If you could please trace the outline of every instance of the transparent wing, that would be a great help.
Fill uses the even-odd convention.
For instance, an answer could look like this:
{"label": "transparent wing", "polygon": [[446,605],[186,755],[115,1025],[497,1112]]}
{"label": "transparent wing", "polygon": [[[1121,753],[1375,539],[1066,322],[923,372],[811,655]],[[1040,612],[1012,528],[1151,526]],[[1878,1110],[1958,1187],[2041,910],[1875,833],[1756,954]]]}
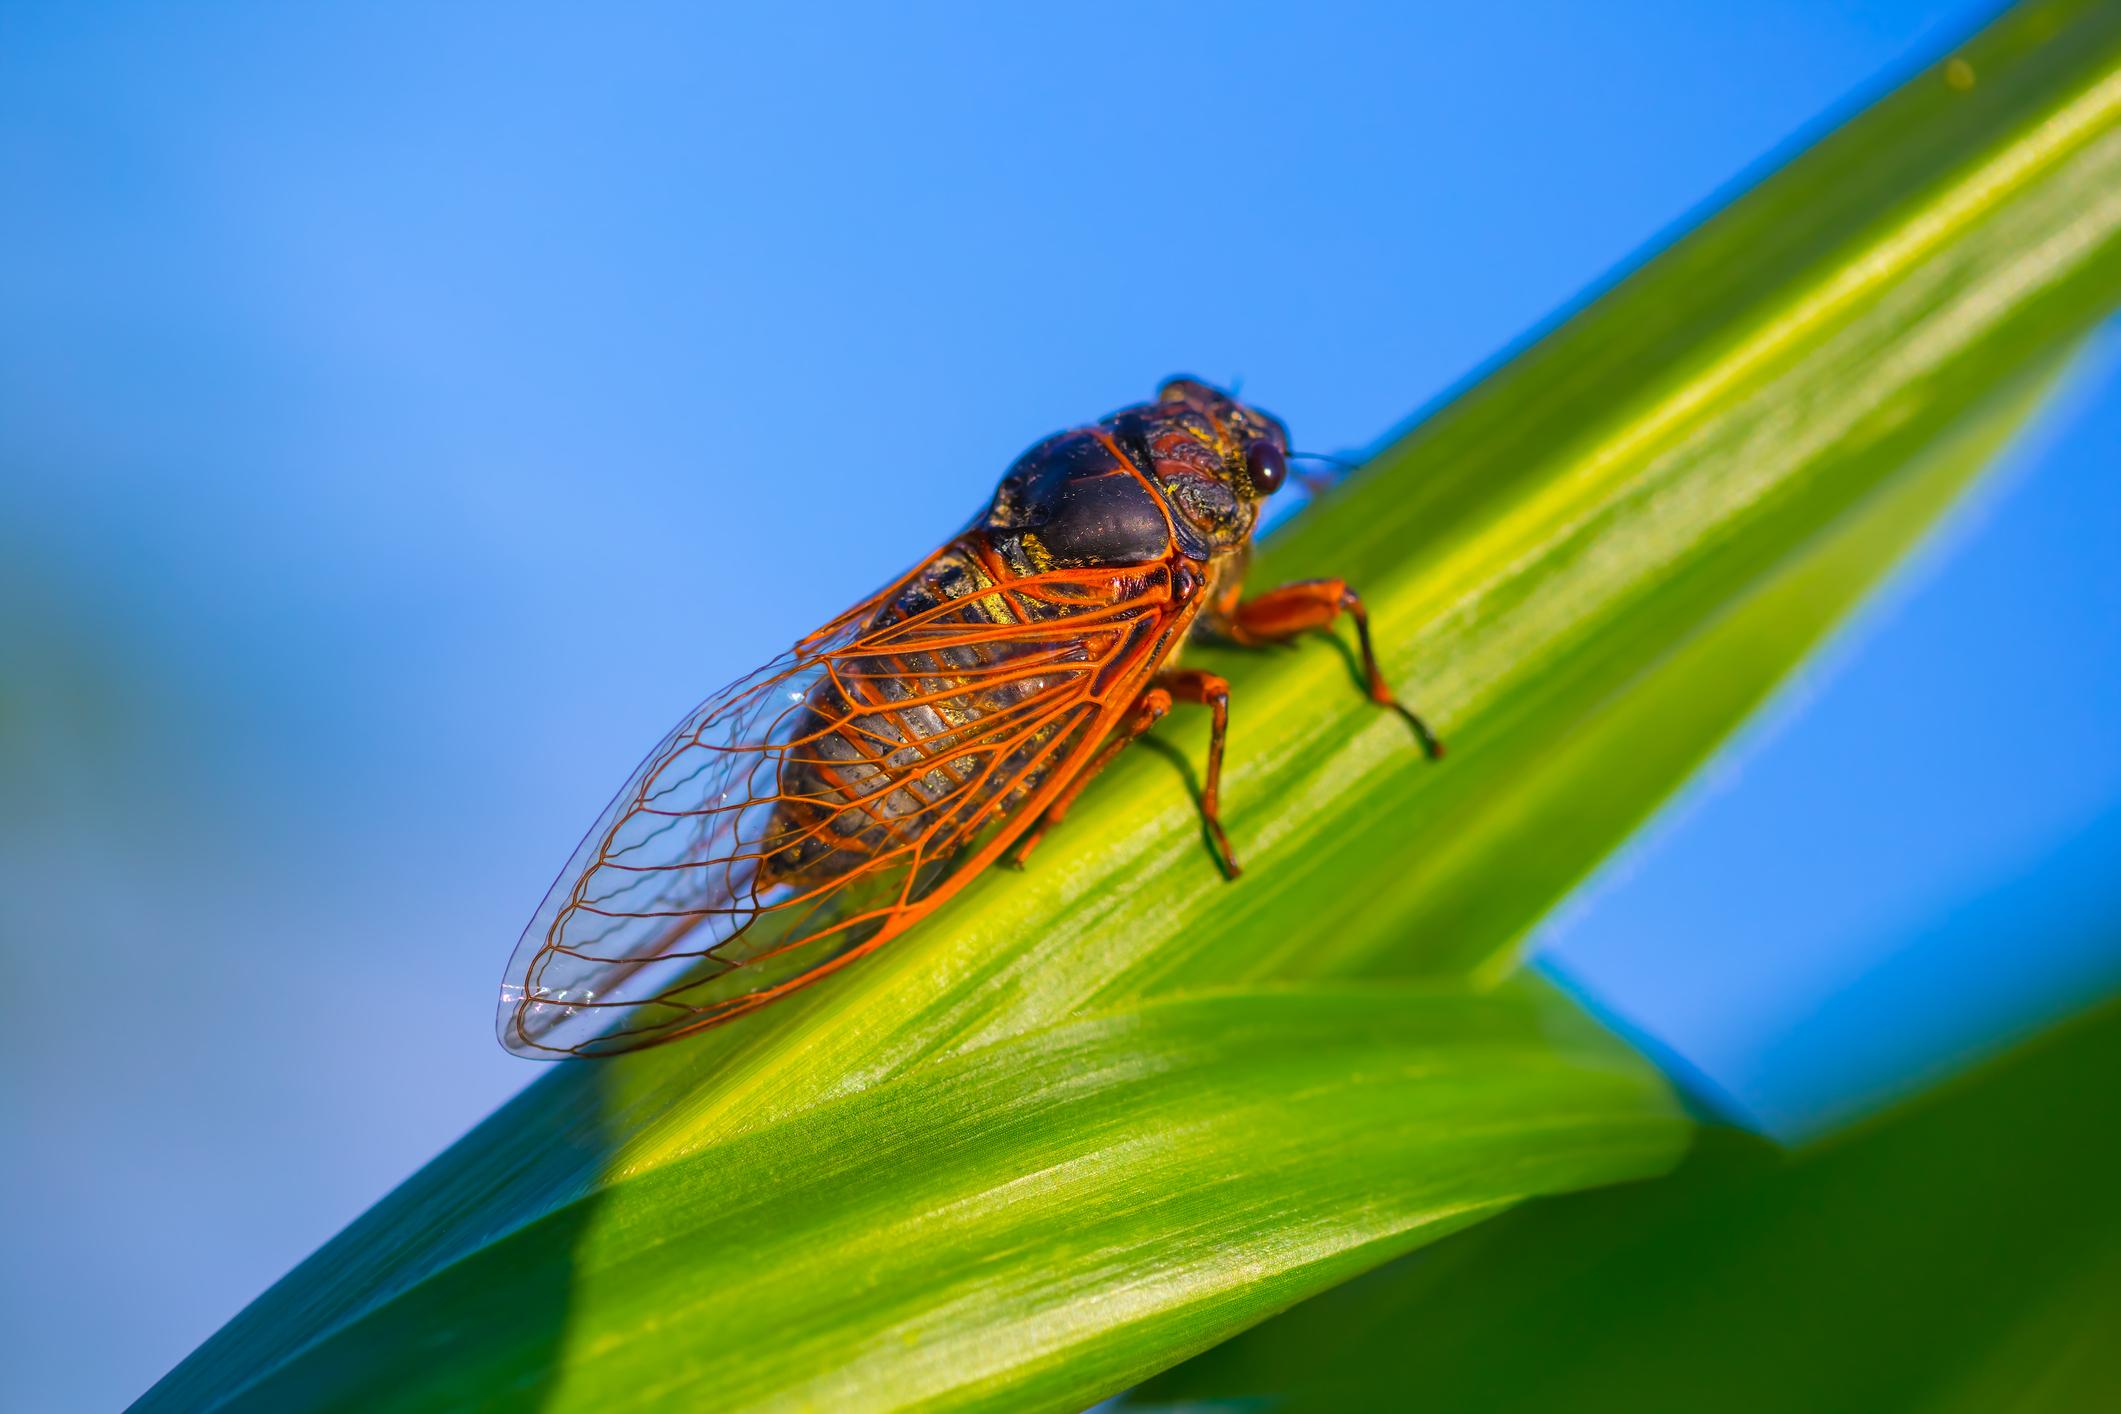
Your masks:
{"label": "transparent wing", "polygon": [[919,570],[698,706],[649,754],[583,841],[524,932],[503,982],[498,1029],[504,1047],[531,1058],[608,1054],[665,1041],[757,1008],[836,969],[901,931],[998,850],[1007,834],[1066,782],[1134,690],[1169,597],[1067,571],[1012,583],[1006,610],[985,599],[947,599],[905,614],[893,609]]}

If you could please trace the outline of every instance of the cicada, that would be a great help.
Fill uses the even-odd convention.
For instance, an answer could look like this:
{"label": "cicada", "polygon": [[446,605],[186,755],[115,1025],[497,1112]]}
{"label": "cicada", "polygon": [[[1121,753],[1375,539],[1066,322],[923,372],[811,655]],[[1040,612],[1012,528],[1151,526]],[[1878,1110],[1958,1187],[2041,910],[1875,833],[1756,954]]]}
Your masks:
{"label": "cicada", "polygon": [[1191,378],[1166,382],[1156,399],[1042,441],[1020,456],[971,525],[889,584],[695,708],[645,759],[583,841],[523,933],[503,984],[498,1031],[506,1048],[526,1057],[601,1056],[663,1042],[745,1015],[820,980],[909,930],[998,858],[1021,863],[1105,764],[1179,704],[1207,708],[1212,726],[1199,807],[1225,874],[1241,872],[1219,816],[1230,691],[1222,676],[1172,663],[1180,646],[1197,631],[1240,645],[1274,644],[1352,618],[1370,699],[1403,715],[1432,759],[1441,747],[1379,674],[1363,599],[1341,579],[1305,580],[1244,597],[1244,575],[1261,504],[1289,480],[1289,434],[1279,419]]}

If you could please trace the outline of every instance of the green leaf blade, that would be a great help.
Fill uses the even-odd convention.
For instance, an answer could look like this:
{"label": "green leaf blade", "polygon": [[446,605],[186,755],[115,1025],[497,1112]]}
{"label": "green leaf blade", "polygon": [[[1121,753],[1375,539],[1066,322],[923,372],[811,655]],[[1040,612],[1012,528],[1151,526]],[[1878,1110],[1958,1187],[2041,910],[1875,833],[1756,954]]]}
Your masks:
{"label": "green leaf blade", "polygon": [[2121,1173],[2121,1104],[2106,1079],[2121,1070],[2121,1007],[2110,1004],[2052,1036],[1816,1148],[1791,1154],[1731,1133],[1711,1134],[1677,1173],[1657,1184],[1527,1206],[1412,1263],[1387,1268],[1265,1325],[1148,1385],[1138,1399],[1144,1410],[1266,1400],[1293,1413],[1369,1408],[1407,1400],[1442,1409],[1685,1411],[1711,1406],[1738,1414],[1837,1408],[1887,1411],[2108,1409],[2121,1391],[2121,1355],[2112,1338],[2121,1307],[2121,1213],[2110,1199]]}
{"label": "green leaf blade", "polygon": [[[234,1407],[451,1407],[478,1402],[483,1391],[544,1389],[549,1408],[847,1406],[867,1388],[935,1407],[1068,1409],[1120,1389],[1167,1363],[1170,1349],[1203,1349],[1266,1313],[1526,1196],[1662,1172],[1683,1152],[1689,1128],[1665,1088],[1609,1037],[1557,1024],[1551,1001],[1528,993],[1485,996],[1447,989],[1281,990],[1173,999],[1016,1037],[634,1176],[482,1248],[244,1394]],[[482,1354],[480,1362],[377,1362],[375,1351],[416,1349],[439,1330]],[[580,1296],[561,1342],[542,1338],[536,1308],[556,1282]]]}

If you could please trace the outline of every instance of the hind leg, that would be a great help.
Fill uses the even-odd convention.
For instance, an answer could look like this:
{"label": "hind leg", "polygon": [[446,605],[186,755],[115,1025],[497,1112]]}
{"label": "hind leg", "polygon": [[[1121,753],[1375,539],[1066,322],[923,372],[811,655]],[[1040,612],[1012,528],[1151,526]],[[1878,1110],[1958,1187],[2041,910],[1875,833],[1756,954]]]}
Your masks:
{"label": "hind leg", "polygon": [[1058,794],[1035,823],[1009,852],[1007,862],[1013,867],[1022,869],[1045,832],[1064,818],[1070,805],[1086,786],[1130,742],[1145,732],[1168,712],[1172,701],[1171,693],[1152,684],[1137,700],[1130,714],[1086,766]]}

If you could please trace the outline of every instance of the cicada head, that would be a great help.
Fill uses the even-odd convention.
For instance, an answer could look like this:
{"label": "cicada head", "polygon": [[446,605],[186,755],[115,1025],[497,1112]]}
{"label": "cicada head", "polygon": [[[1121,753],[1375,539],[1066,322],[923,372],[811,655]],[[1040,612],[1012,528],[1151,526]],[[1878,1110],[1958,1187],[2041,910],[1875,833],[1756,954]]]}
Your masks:
{"label": "cicada head", "polygon": [[1024,453],[1005,475],[988,510],[976,523],[1017,573],[1148,563],[1175,552],[1207,564],[1229,563],[1249,545],[1262,500],[1286,480],[1287,433],[1281,421],[1193,379],[1174,379],[1164,385],[1157,400],[1120,410],[1096,425],[1048,437]]}
{"label": "cicada head", "polygon": [[1197,539],[1212,556],[1237,550],[1249,542],[1262,502],[1287,480],[1288,433],[1279,419],[1197,380],[1181,376],[1165,382],[1156,401],[1119,416],[1116,429],[1157,481],[1190,538]]}

